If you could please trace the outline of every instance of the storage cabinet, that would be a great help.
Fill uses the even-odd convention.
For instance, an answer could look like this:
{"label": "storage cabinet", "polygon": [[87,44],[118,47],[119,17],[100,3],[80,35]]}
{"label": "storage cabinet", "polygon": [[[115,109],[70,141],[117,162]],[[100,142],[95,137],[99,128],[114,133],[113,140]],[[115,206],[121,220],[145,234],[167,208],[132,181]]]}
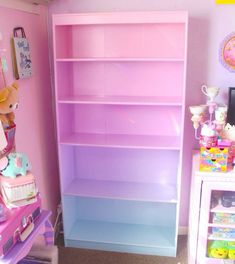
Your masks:
{"label": "storage cabinet", "polygon": [[185,105],[185,85],[188,12],[178,11],[172,12],[109,13],[70,14],[58,14],[53,16],[55,95],[59,159],[65,238],[65,245],[77,247],[171,256],[175,256],[177,247],[181,171],[182,167]]}
{"label": "storage cabinet", "polygon": [[[232,206],[226,207],[222,201],[224,194],[234,192],[235,188],[235,172],[230,170],[226,173],[220,172],[199,172],[199,153],[195,152],[193,162],[193,168],[191,192],[189,228],[189,259],[188,263],[193,264],[233,264],[235,260],[233,259],[229,259],[226,251],[223,252],[223,247],[216,249],[219,243],[215,244],[216,254],[211,256],[209,253],[210,246],[214,241],[235,242],[235,236],[233,237],[232,233],[235,232],[235,223],[232,222],[233,214],[235,217],[235,207]],[[224,248],[234,248],[230,246]],[[224,254],[225,259],[222,259]]]}

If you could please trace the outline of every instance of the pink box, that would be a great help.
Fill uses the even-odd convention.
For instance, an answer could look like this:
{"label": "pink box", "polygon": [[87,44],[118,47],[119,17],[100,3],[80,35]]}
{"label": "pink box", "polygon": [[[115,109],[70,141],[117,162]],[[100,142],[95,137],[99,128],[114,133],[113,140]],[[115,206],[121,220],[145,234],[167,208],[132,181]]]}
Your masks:
{"label": "pink box", "polygon": [[37,188],[34,175],[30,172],[28,171],[26,175],[24,176],[18,176],[14,179],[8,177],[0,176],[0,181],[2,197],[7,207],[12,208],[20,206],[23,206],[35,202],[38,191]]}
{"label": "pink box", "polygon": [[[35,203],[21,207],[16,208],[12,209],[4,208],[6,215],[6,221],[0,223],[0,258],[7,254],[12,247],[18,242],[23,242],[33,230],[34,226],[34,222],[41,213],[41,199],[38,195]],[[2,201],[0,198],[0,204]]]}

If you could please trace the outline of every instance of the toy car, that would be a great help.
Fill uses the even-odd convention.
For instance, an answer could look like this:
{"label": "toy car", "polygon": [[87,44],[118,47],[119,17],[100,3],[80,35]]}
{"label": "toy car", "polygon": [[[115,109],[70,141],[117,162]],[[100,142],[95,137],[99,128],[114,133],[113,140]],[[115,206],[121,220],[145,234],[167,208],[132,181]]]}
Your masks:
{"label": "toy car", "polygon": [[227,192],[223,192],[222,198],[221,201],[223,206],[226,207],[234,207],[235,205],[235,192],[229,191]]}

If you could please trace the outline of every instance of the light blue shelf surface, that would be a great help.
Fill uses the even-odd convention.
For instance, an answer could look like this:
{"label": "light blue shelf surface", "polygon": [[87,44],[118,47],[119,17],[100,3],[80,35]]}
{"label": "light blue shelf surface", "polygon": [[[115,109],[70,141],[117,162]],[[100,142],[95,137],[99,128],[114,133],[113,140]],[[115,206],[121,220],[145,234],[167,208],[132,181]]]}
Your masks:
{"label": "light blue shelf surface", "polygon": [[136,224],[116,223],[101,221],[81,220],[77,220],[71,229],[71,231],[65,238],[65,245],[71,247],[76,247],[103,250],[146,254],[168,256],[175,256],[176,254],[175,228],[170,227],[147,225]]}

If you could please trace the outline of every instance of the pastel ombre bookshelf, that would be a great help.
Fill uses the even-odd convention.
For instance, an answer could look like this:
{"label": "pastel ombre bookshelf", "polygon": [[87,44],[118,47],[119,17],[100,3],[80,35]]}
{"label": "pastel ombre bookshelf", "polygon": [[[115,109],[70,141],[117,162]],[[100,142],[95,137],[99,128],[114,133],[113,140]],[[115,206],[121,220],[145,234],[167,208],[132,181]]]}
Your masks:
{"label": "pastel ombre bookshelf", "polygon": [[177,248],[181,171],[182,165],[185,106],[185,84],[187,41],[188,15],[185,11],[165,12],[148,12],[59,14],[53,15],[53,32],[56,116],[62,202],[63,212],[65,246],[169,256],[175,256]]}

